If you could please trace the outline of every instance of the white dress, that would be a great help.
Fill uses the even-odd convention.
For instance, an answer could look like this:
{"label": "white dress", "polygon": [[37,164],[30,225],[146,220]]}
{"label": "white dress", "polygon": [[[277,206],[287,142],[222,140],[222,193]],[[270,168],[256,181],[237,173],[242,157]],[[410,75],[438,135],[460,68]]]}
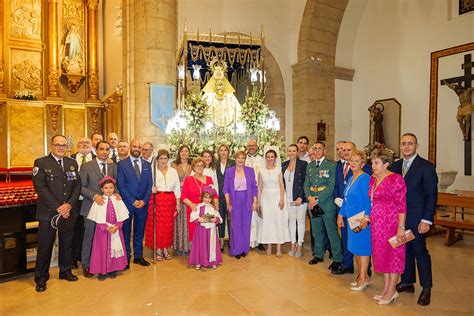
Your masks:
{"label": "white dress", "polygon": [[288,218],[288,213],[286,207],[286,203],[283,211],[279,207],[281,169],[277,167],[273,169],[261,169],[260,174],[262,182],[262,188],[260,204],[262,211],[262,227],[259,242],[263,244],[281,244],[290,241]]}

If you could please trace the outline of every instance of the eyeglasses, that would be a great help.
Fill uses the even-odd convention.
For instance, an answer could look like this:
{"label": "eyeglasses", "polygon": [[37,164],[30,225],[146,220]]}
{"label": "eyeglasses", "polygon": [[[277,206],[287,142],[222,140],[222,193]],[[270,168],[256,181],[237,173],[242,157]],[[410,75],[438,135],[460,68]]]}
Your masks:
{"label": "eyeglasses", "polygon": [[324,150],[324,148],[316,147],[314,147],[313,150],[319,152]]}
{"label": "eyeglasses", "polygon": [[58,149],[67,149],[68,147],[68,145],[66,144],[53,144],[54,147]]}

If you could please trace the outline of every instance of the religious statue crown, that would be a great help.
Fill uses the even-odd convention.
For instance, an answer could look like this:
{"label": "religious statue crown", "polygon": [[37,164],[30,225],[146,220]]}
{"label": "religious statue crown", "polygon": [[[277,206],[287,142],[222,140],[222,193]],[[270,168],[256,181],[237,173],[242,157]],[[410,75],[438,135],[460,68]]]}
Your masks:
{"label": "religious statue crown", "polygon": [[215,56],[210,63],[210,68],[213,73],[217,67],[220,67],[224,73],[227,71],[227,65],[225,61],[224,60],[220,60]]}

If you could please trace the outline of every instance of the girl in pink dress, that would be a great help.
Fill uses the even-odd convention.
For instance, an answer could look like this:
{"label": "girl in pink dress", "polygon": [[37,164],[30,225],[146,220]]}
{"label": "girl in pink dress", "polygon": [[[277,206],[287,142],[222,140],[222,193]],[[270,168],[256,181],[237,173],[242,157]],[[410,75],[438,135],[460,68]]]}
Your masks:
{"label": "girl in pink dress", "polygon": [[384,273],[384,288],[382,292],[374,297],[378,304],[385,305],[395,300],[398,296],[396,289],[396,285],[405,267],[405,246],[404,244],[396,248],[392,247],[388,240],[393,236],[397,236],[397,240],[404,241],[405,237],[406,197],[406,186],[403,177],[388,170],[389,165],[393,162],[393,154],[386,149],[379,149],[371,157],[372,162],[373,176],[370,181],[369,195],[372,205],[370,217],[373,261],[375,272]]}
{"label": "girl in pink dress", "polygon": [[93,274],[99,274],[98,280],[102,281],[108,278],[116,278],[116,272],[124,269],[128,263],[125,251],[124,239],[122,229],[123,222],[129,217],[129,212],[122,200],[118,200],[114,194],[115,190],[115,180],[109,176],[105,176],[99,183],[103,194],[105,204],[101,205],[94,202],[88,214],[88,219],[94,221],[96,225],[93,241],[91,259],[89,272]]}
{"label": "girl in pink dress", "polygon": [[190,217],[190,221],[196,225],[195,228],[193,241],[190,254],[188,261],[189,265],[194,265],[198,271],[202,266],[207,267],[217,268],[217,265],[222,263],[222,258],[218,236],[218,230],[217,225],[221,223],[222,219],[219,213],[211,203],[213,198],[217,193],[212,187],[204,187],[202,190],[201,199],[201,203],[197,205],[196,210],[192,211]]}

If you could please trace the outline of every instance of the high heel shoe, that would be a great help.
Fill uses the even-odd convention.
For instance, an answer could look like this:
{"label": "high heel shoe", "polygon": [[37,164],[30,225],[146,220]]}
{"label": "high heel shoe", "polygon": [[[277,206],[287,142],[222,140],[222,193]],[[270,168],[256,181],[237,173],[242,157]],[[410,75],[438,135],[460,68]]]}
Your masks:
{"label": "high heel shoe", "polygon": [[393,301],[394,303],[397,297],[398,299],[398,292],[394,292],[394,293],[390,299],[386,300],[385,301],[382,297],[382,299],[378,300],[377,304],[380,305],[387,305],[391,303]]}
{"label": "high heel shoe", "polygon": [[367,280],[359,286],[357,288],[357,283],[355,286],[351,287],[351,289],[352,291],[361,292],[369,285],[369,281]]}
{"label": "high heel shoe", "polygon": [[377,294],[373,296],[373,300],[379,301],[380,300],[383,298],[383,295],[379,294]]}

